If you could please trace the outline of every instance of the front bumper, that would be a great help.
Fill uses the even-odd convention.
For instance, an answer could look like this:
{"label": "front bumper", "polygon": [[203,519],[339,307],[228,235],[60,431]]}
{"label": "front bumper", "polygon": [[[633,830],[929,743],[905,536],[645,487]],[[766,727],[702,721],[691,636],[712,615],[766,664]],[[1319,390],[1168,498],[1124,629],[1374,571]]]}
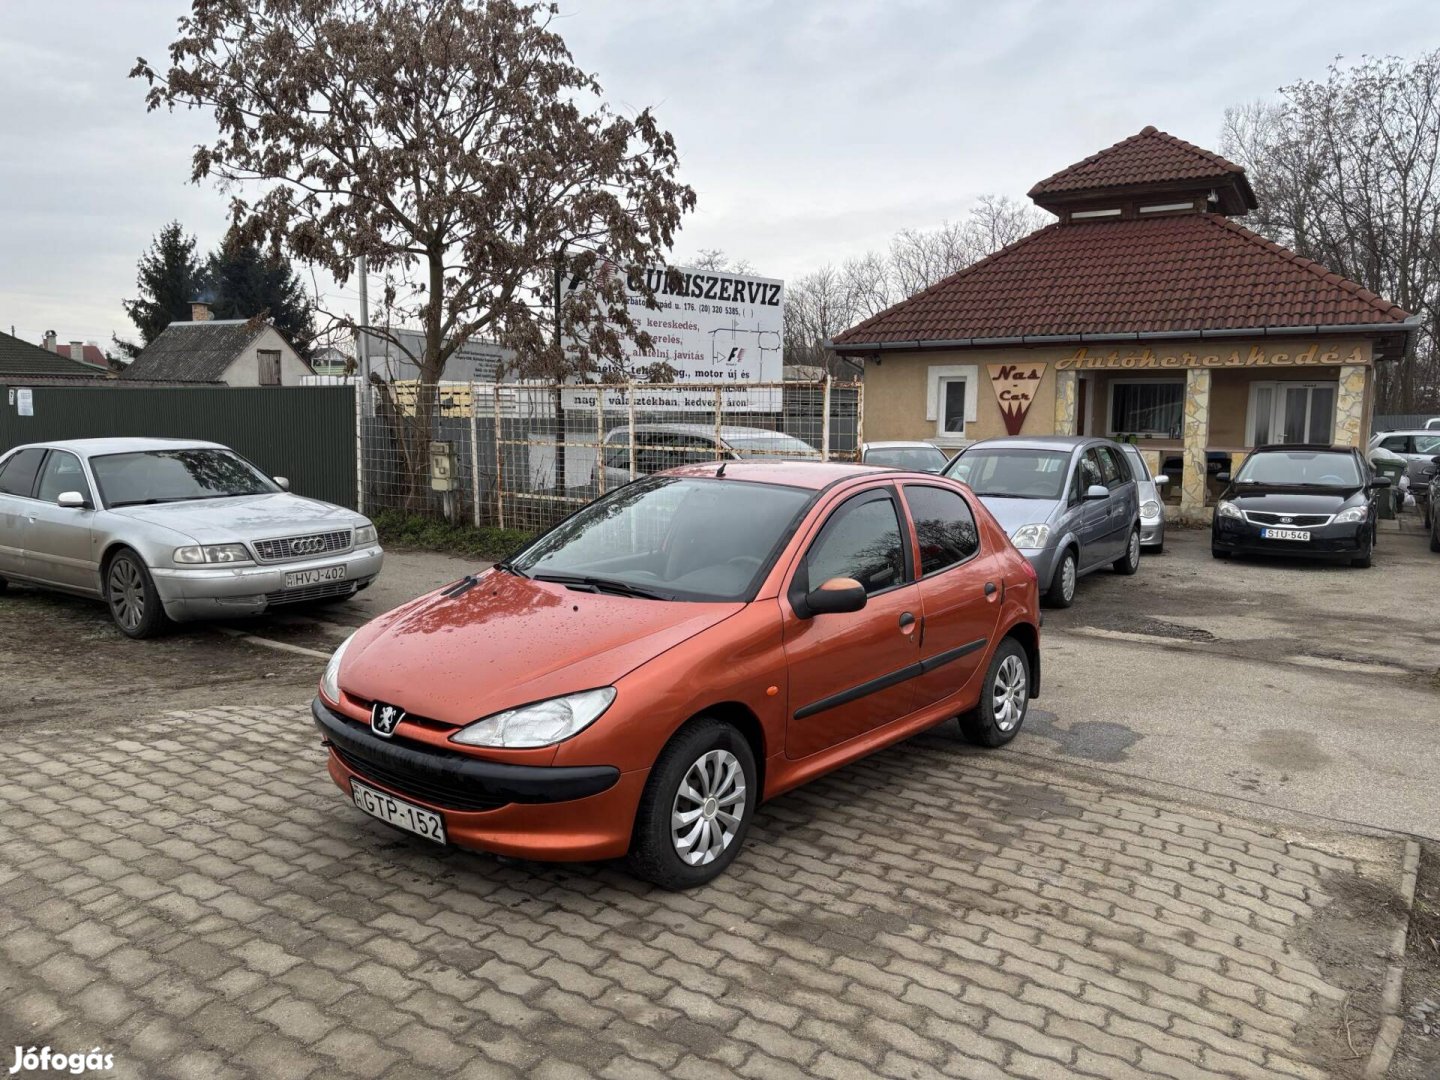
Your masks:
{"label": "front bumper", "polygon": [[1262,538],[1261,529],[1270,527],[1216,515],[1212,529],[1212,545],[1216,550],[1241,553],[1326,558],[1352,558],[1363,554],[1370,549],[1372,524],[1368,522],[1339,524],[1303,528],[1310,533],[1310,541],[1273,540]]}
{"label": "front bumper", "polygon": [[1164,541],[1165,529],[1164,517],[1152,520],[1141,519],[1141,537],[1140,542],[1142,547],[1152,547],[1162,545]]}
{"label": "front bumper", "polygon": [[635,813],[649,770],[624,773],[614,766],[540,766],[508,764],[401,739],[381,739],[362,723],[334,711],[317,697],[312,703],[312,715],[329,753],[327,768],[334,782],[349,795],[352,778],[434,811],[444,819],[448,838],[455,845],[519,857],[563,861],[616,858],[628,851]]}
{"label": "front bumper", "polygon": [[1030,562],[1036,573],[1039,591],[1043,594],[1050,586],[1056,564],[1057,550],[1054,546],[1041,549],[1018,549],[1023,556]]}
{"label": "front bumper", "polygon": [[[167,615],[175,622],[260,614],[272,606],[312,599],[350,595],[368,586],[379,573],[383,563],[383,550],[378,544],[326,558],[258,565],[230,566],[210,565],[181,568],[154,568],[151,574]],[[328,569],[337,566],[346,567],[345,578],[319,590],[311,588],[285,589],[285,576],[287,572]]]}

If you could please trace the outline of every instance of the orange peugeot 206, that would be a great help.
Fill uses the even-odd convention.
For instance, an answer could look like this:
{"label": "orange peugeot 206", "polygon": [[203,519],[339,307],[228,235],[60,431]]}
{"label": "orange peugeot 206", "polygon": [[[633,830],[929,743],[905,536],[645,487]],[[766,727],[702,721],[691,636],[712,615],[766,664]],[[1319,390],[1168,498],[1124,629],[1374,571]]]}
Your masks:
{"label": "orange peugeot 206", "polygon": [[1040,682],[1038,589],[1034,572],[968,487],[943,477],[856,465],[733,462],[691,466],[639,479],[596,500],[502,564],[413,601],[365,625],[333,654],[313,708],[335,781],[365,813],[433,841],[541,860],[590,860],[627,856],[633,872],[667,888],[687,888],[713,879],[737,856],[760,802],[954,716],[970,741],[994,748],[1016,736]]}

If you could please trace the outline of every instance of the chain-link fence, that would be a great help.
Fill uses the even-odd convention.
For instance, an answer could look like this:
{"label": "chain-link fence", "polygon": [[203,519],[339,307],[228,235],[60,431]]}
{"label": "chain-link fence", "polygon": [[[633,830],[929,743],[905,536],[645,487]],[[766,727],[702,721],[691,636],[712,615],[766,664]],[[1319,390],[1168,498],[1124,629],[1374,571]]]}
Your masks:
{"label": "chain-link fence", "polygon": [[743,459],[855,460],[863,434],[863,386],[859,382],[824,381],[759,384],[440,384],[392,383],[374,386],[359,396],[359,502],[368,514],[389,509],[535,532],[546,528],[601,494],[635,478],[684,464]]}

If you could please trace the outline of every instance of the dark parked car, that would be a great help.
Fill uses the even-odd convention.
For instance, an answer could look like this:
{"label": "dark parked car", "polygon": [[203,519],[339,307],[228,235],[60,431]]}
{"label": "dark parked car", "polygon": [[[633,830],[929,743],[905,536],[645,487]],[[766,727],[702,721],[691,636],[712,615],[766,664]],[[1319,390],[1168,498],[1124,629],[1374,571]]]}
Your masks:
{"label": "dark parked car", "polygon": [[1433,461],[1427,487],[1427,512],[1426,525],[1428,529],[1430,550],[1434,552],[1440,552],[1440,454]]}
{"label": "dark parked car", "polygon": [[1348,560],[1357,567],[1370,567],[1377,534],[1377,490],[1390,487],[1390,478],[1375,475],[1365,457],[1355,448],[1318,445],[1272,445],[1255,448],[1232,477],[1222,473],[1218,479],[1228,484],[1216,506],[1212,527],[1212,553],[1220,559],[1235,553],[1275,554]]}

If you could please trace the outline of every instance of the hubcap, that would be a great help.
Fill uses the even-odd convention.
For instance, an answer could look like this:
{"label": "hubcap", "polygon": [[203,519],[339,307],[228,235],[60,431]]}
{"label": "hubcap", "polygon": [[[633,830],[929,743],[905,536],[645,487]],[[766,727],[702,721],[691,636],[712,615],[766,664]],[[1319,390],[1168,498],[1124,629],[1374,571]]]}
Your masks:
{"label": "hubcap", "polygon": [[1063,597],[1068,601],[1073,597],[1076,581],[1076,569],[1073,557],[1066,557],[1062,563],[1061,574],[1061,589]]}
{"label": "hubcap", "polygon": [[746,790],[744,773],[738,758],[727,750],[713,750],[701,756],[688,769],[677,792],[672,809],[672,842],[678,855],[687,865],[700,866],[713,862],[734,840],[746,812]]}
{"label": "hubcap", "polygon": [[992,695],[992,709],[996,725],[1001,731],[1008,732],[1014,729],[1023,719],[1028,694],[1027,679],[1024,666],[1018,656],[1011,654],[1003,659],[996,674]]}
{"label": "hubcap", "polygon": [[1132,566],[1138,564],[1140,543],[1139,540],[1139,534],[1132,532],[1127,554],[1129,562]]}
{"label": "hubcap", "polygon": [[108,578],[108,593],[111,607],[117,621],[127,630],[135,630],[144,618],[144,586],[139,570],[130,559],[121,557],[112,564]]}

